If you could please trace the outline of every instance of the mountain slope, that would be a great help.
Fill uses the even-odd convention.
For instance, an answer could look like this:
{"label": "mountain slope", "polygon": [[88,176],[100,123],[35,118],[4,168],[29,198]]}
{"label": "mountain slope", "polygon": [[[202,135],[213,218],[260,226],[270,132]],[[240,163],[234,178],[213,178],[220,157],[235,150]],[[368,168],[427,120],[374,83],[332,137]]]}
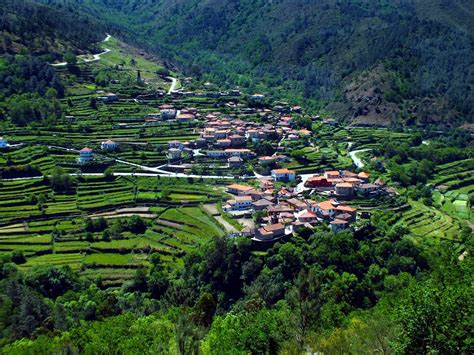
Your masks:
{"label": "mountain slope", "polygon": [[96,21],[77,12],[71,7],[53,7],[26,0],[0,0],[0,54],[8,53],[13,54],[21,52],[27,52],[40,55],[44,54],[55,55],[71,50],[80,53],[94,48],[94,44],[103,39],[105,28]]}
{"label": "mountain slope", "polygon": [[209,80],[234,83],[254,90],[267,88],[280,96],[310,100],[316,107],[326,107],[338,117],[358,123],[386,125],[392,124],[451,125],[473,120],[474,106],[474,52],[470,22],[471,6],[467,0],[457,0],[449,13],[443,10],[451,3],[443,0],[430,0],[433,4],[419,0],[381,1],[356,0],[334,1],[283,0],[275,1],[172,0],[150,1],[124,0],[69,0],[65,3],[74,3],[115,26],[125,36],[133,37],[194,74],[203,73]]}

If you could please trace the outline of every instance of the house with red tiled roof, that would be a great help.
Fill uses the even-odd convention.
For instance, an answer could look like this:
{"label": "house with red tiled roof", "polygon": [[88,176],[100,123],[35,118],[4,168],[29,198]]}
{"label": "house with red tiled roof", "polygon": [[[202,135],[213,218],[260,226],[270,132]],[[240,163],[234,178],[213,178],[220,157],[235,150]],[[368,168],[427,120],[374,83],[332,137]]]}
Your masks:
{"label": "house with red tiled roof", "polygon": [[345,229],[349,226],[350,223],[347,221],[340,219],[334,219],[334,220],[330,222],[330,226],[331,230],[335,232],[339,232]]}
{"label": "house with red tiled roof", "polygon": [[230,193],[231,194],[242,196],[243,195],[247,195],[250,191],[254,189],[253,187],[244,185],[236,184],[232,184],[227,186],[226,187],[226,192]]}
{"label": "house with red tiled roof", "polygon": [[253,202],[252,205],[253,209],[256,211],[266,210],[267,209],[274,205],[273,204],[272,202],[264,198],[258,200]]}
{"label": "house with red tiled roof", "polygon": [[314,176],[307,179],[304,185],[309,188],[318,188],[331,187],[334,185],[324,177],[322,176]]}
{"label": "house with red tiled roof", "polygon": [[79,153],[78,163],[80,164],[84,164],[89,162],[93,160],[93,151],[92,149],[88,147],[85,147],[81,149]]}
{"label": "house with red tiled roof", "polygon": [[307,208],[309,206],[305,202],[299,199],[295,198],[291,198],[286,201],[288,205],[289,205],[298,211],[301,211]]}
{"label": "house with red tiled roof", "polygon": [[360,184],[357,188],[357,192],[363,195],[367,195],[378,192],[380,188],[380,185],[374,184],[367,183],[363,184]]}
{"label": "house with red tiled roof", "polygon": [[256,235],[256,237],[260,239],[267,240],[275,239],[281,237],[285,236],[285,227],[284,225],[280,223],[275,223],[277,224],[269,224],[265,226],[258,229]]}
{"label": "house with red tiled roof", "polygon": [[196,118],[194,114],[188,113],[181,113],[176,116],[177,120],[181,122],[188,122],[192,121]]}
{"label": "house with red tiled roof", "polygon": [[296,214],[296,217],[298,221],[305,223],[317,223],[318,221],[317,214],[314,212],[310,210],[306,209]]}
{"label": "house with red tiled roof", "polygon": [[358,174],[358,178],[362,179],[362,180],[367,182],[368,180],[369,182],[370,174],[366,172],[361,172]]}
{"label": "house with red tiled roof", "polygon": [[277,216],[282,213],[293,213],[294,211],[292,207],[287,204],[283,203],[282,203],[275,205],[268,208],[268,214],[271,216]]}
{"label": "house with red tiled roof", "polygon": [[324,177],[327,179],[338,179],[342,176],[340,176],[340,172],[336,170],[332,170],[334,171],[328,171],[324,172]]}
{"label": "house with red tiled roof", "polygon": [[346,178],[357,178],[358,176],[358,174],[350,171],[348,170],[343,170],[341,174],[341,177]]}
{"label": "house with red tiled roof", "polygon": [[310,207],[312,211],[317,213],[317,215],[323,218],[329,219],[333,216],[335,212],[335,207],[338,205],[332,200],[327,200],[329,201],[324,201]]}
{"label": "house with red tiled roof", "polygon": [[334,218],[337,219],[342,219],[347,221],[352,222],[356,220],[356,215],[357,209],[347,205],[342,205],[342,204],[335,207],[335,213]]}

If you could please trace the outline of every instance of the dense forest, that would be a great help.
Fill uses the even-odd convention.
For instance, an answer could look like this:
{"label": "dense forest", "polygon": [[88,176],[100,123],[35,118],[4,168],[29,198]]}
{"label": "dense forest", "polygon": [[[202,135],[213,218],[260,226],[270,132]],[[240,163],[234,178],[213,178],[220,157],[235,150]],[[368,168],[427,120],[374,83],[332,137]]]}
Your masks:
{"label": "dense forest", "polygon": [[94,49],[95,43],[103,39],[105,28],[90,18],[67,7],[54,8],[30,1],[10,0],[2,1],[0,11],[0,55],[0,121],[8,116],[14,124],[24,126],[35,121],[52,124],[62,117],[62,112],[58,99],[64,96],[64,88],[56,72],[49,63],[56,59],[61,59],[65,56],[74,57],[74,52],[81,53]]}
{"label": "dense forest", "polygon": [[103,39],[105,27],[93,19],[78,12],[71,6],[57,7],[45,6],[29,0],[0,0],[0,54],[26,52],[39,55],[47,54],[51,56],[63,54],[70,50],[81,52],[93,48],[95,43]]}
{"label": "dense forest", "polygon": [[473,120],[474,96],[472,86],[474,79],[474,50],[471,30],[472,8],[468,1],[460,0],[451,8],[441,1],[431,1],[431,5],[419,0],[385,1],[330,1],[326,0],[272,1],[167,1],[103,0],[99,1],[77,0],[43,0],[48,3],[80,4],[85,11],[115,26],[116,31],[131,40],[147,46],[194,75],[204,75],[206,79],[224,84],[240,85],[251,90],[268,90],[286,98],[303,99],[317,107],[327,109],[341,118],[350,119],[356,123],[386,125],[395,123],[445,126]]}

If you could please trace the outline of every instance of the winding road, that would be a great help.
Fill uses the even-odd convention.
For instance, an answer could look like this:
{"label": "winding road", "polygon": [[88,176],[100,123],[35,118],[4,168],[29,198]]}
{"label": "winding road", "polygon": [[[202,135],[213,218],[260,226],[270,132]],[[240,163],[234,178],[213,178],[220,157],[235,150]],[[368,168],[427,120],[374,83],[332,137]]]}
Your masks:
{"label": "winding road", "polygon": [[[78,59],[82,59],[82,61],[86,63],[91,62],[98,61],[102,55],[109,53],[111,50],[107,48],[104,48],[104,51],[100,53],[96,54],[93,55],[92,58],[86,58],[89,56],[85,55],[80,55],[79,54]],[[61,62],[59,63],[51,64],[51,66],[58,67],[64,66],[68,65],[68,62]],[[112,37],[111,35],[107,34],[105,39],[100,43],[103,43],[108,42]]]}
{"label": "winding road", "polygon": [[168,94],[170,94],[175,90],[176,90],[177,85],[178,81],[178,79],[173,77],[166,77],[172,81],[171,85],[168,91]]}
{"label": "winding road", "polygon": [[357,157],[357,154],[360,153],[372,150],[370,149],[359,149],[361,150],[356,150],[349,152],[349,154],[350,156],[357,168],[363,168],[365,165],[360,158]]}

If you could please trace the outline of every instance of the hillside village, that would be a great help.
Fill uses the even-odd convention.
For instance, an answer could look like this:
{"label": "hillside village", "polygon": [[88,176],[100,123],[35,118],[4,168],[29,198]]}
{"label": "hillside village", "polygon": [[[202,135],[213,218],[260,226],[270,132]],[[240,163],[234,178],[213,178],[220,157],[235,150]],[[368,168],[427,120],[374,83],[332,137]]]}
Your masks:
{"label": "hillside village", "polygon": [[474,14],[473,0],[345,1],[3,0],[0,67],[0,324],[1,354],[340,354],[472,354],[472,266],[474,218],[474,154],[472,112],[474,74],[469,14]]}
{"label": "hillside village", "polygon": [[[62,80],[79,79],[58,102],[65,112],[58,122],[60,129],[52,130],[45,124],[32,134],[25,135],[22,127],[7,126],[1,131],[0,147],[6,158],[0,159],[3,184],[3,220],[0,233],[14,233],[14,238],[0,241],[5,250],[25,250],[29,264],[42,263],[56,258],[88,273],[99,264],[102,268],[100,273],[109,285],[118,285],[132,276],[131,267],[144,267],[151,253],[157,252],[171,264],[179,263],[188,251],[216,236],[243,237],[250,240],[253,248],[264,251],[278,244],[325,231],[364,233],[371,230],[378,211],[399,212],[401,224],[408,226],[416,238],[456,238],[462,228],[460,222],[435,206],[428,207],[408,198],[405,187],[392,178],[390,162],[381,150],[387,140],[409,145],[413,138],[411,133],[342,125],[329,116],[310,114],[301,106],[275,100],[271,94],[253,94],[242,88],[220,90],[220,86],[188,77],[173,78],[147,74],[146,81],[119,66],[101,68],[101,61],[80,64],[72,69],[62,65],[55,68]],[[111,232],[114,220],[142,218],[147,227],[134,234],[120,228]],[[464,190],[458,194],[442,196],[459,206],[459,216],[470,216]],[[110,219],[104,230],[91,229],[85,241],[83,234],[85,220]],[[108,82],[98,85],[92,82],[93,69],[107,71]],[[31,238],[28,228],[40,222],[40,238]],[[50,229],[65,218],[72,222],[52,234]],[[454,169],[449,164],[438,168],[450,172]],[[451,181],[457,185],[457,174]],[[425,225],[431,217],[433,225]],[[122,276],[115,276],[118,268]]]}
{"label": "hillside village", "polygon": [[[288,144],[294,142],[305,145],[311,145],[312,131],[298,123],[304,117],[311,122],[321,122],[325,125],[334,126],[334,121],[305,115],[301,107],[278,104],[270,108],[261,104],[265,97],[261,94],[254,94],[245,99],[238,89],[222,92],[197,92],[178,90],[170,93],[172,100],[159,106],[158,112],[146,114],[142,126],[147,127],[174,124],[194,127],[193,132],[199,135],[195,140],[169,140],[163,154],[168,161],[158,168],[160,173],[171,174],[178,173],[188,176],[206,177],[210,171],[215,175],[252,181],[254,186],[234,183],[226,186],[226,192],[233,195],[222,202],[222,210],[237,221],[243,216],[252,217],[255,222],[232,234],[245,236],[260,242],[273,242],[292,235],[306,228],[311,230],[317,225],[326,224],[335,233],[358,224],[358,228],[368,223],[369,212],[358,212],[357,207],[350,206],[350,200],[356,197],[362,199],[396,195],[396,190],[386,186],[381,179],[371,180],[369,173],[362,171],[357,173],[347,170],[328,170],[313,174],[299,174],[285,166],[293,160]],[[180,108],[172,102],[176,99],[198,97],[226,98],[225,113],[217,110],[210,112],[187,106]],[[107,153],[119,150],[120,144],[110,139],[100,142],[101,158],[107,157]],[[94,163],[94,153],[91,148],[85,147],[79,151],[78,165]],[[106,103],[113,103],[118,96],[110,93],[104,96]],[[129,124],[116,124],[115,129],[130,128]],[[148,96],[139,98],[138,103],[146,103]],[[159,91],[157,96],[165,97],[169,94]],[[260,149],[262,145],[266,147],[265,152]],[[366,221],[357,223],[362,218]]]}

